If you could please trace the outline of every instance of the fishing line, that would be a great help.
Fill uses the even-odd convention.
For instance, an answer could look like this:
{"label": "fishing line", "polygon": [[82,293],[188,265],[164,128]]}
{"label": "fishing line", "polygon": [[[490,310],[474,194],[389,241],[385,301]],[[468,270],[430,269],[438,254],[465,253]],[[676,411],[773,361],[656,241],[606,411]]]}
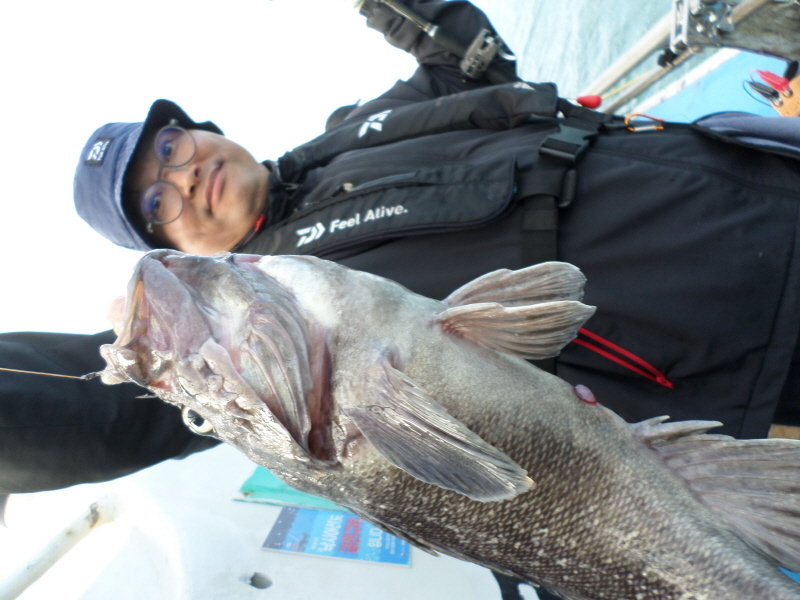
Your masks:
{"label": "fishing line", "polygon": [[0,367],[0,371],[14,372],[17,373],[39,375],[74,379],[86,381],[93,379],[100,376],[103,372],[94,372],[79,376],[56,374],[23,370],[18,369],[4,368]]}
{"label": "fishing line", "polygon": [[[17,373],[37,375],[65,378],[87,381],[98,377],[102,375],[102,371],[89,373],[81,376],[77,376],[30,371],[0,367],[0,371],[14,372]],[[135,399],[158,399],[158,396],[150,394],[140,396],[136,396]]]}

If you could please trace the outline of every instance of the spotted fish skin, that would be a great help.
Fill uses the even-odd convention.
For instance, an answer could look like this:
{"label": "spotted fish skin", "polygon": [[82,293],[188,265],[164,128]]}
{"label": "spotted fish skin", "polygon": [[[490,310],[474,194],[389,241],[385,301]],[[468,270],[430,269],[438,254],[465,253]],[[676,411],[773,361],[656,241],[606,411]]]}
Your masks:
{"label": "spotted fish skin", "polygon": [[[419,547],[452,555],[543,585],[570,600],[705,600],[800,599],[799,588],[774,565],[800,566],[791,531],[797,528],[800,451],[796,442],[777,440],[742,442],[705,432],[716,423],[669,424],[659,418],[631,426],[607,409],[584,387],[574,387],[522,360],[554,355],[594,311],[581,303],[583,276],[571,265],[550,263],[515,272],[495,272],[464,286],[442,302],[421,297],[392,282],[311,257],[191,256],[173,251],[155,251],[143,257],[132,279],[117,343],[103,348],[106,382],[135,381],[169,402],[204,418],[215,436],[234,446],[297,489],[328,498]],[[790,533],[771,538],[770,525]]]}

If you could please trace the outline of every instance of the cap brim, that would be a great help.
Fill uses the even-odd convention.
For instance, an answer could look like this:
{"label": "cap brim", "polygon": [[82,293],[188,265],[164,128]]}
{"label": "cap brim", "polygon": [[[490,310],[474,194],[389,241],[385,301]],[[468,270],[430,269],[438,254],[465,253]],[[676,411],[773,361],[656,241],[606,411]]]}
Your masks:
{"label": "cap brim", "polygon": [[147,116],[144,121],[144,127],[142,135],[140,139],[147,137],[148,134],[168,124],[173,119],[177,121],[180,126],[189,129],[201,129],[224,135],[221,129],[212,122],[208,121],[199,123],[192,120],[184,110],[174,102],[164,99],[158,99],[151,106]]}

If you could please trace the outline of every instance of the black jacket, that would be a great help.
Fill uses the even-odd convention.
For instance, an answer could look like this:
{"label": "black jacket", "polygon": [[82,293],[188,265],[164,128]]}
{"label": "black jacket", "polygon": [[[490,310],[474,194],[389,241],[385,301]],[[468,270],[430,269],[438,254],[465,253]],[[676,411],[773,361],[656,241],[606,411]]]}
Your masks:
{"label": "black jacket", "polygon": [[[579,338],[560,354],[556,373],[570,382],[587,384],[602,402],[632,421],[667,413],[674,419],[698,418],[723,421],[725,433],[743,437],[765,437],[787,380],[786,396],[793,396],[792,358],[800,322],[795,242],[800,178],[797,161],[714,139],[689,127],[676,126],[661,132],[632,132],[609,124],[577,165],[577,193],[569,205],[559,211],[557,258],[578,265],[588,277],[585,301],[599,308]],[[518,268],[527,264],[525,230],[527,215],[522,182],[541,171],[540,147],[544,138],[558,128],[547,113],[547,89],[541,91],[540,119],[519,123],[507,98],[507,119],[475,115],[436,122],[437,107],[454,116],[452,93],[474,95],[479,84],[459,74],[456,58],[439,50],[427,37],[388,10],[367,4],[363,10],[392,44],[410,51],[423,63],[413,77],[351,113],[342,125],[278,160],[281,176],[296,186],[277,221],[241,249],[253,253],[311,253],[396,280],[416,292],[439,299],[478,275],[499,268]],[[407,206],[413,200],[417,211],[427,210],[431,230],[397,227],[358,237],[368,208]],[[466,43],[486,22],[466,3],[411,2],[426,17],[445,18]],[[504,206],[502,213],[479,223],[460,223],[453,214],[477,201],[487,207]],[[326,231],[311,243],[299,245],[298,230],[319,222]],[[411,105],[435,107],[416,119],[401,120]],[[331,231],[334,218],[345,224],[359,214],[363,222]],[[371,147],[355,137],[363,131],[373,139]],[[392,142],[383,142],[409,130],[419,131]],[[791,407],[785,407],[781,419],[791,419]]]}
{"label": "black jacket", "polygon": [[[599,308],[578,340],[561,352],[555,372],[570,382],[588,384],[600,401],[631,421],[668,413],[675,419],[721,419],[727,432],[744,438],[765,436],[781,397],[799,378],[790,373],[800,322],[796,228],[800,174],[794,161],[708,138],[684,126],[653,133],[632,133],[610,126],[577,164],[577,191],[569,205],[559,210],[557,258],[578,265],[588,277],[585,301]],[[252,253],[274,252],[279,230],[285,242],[278,251],[312,252],[354,268],[389,277],[422,294],[441,299],[463,283],[496,268],[518,268],[529,263],[531,231],[539,227],[532,213],[531,177],[544,172],[539,147],[558,126],[549,113],[527,123],[487,119],[467,111],[460,122],[433,133],[421,122],[400,123],[401,129],[420,131],[402,140],[390,137],[394,116],[454,93],[479,92],[487,85],[461,76],[455,59],[402,19],[367,2],[362,9],[371,25],[386,33],[389,42],[413,53],[422,64],[409,81],[399,82],[382,96],[352,111],[341,125],[276,162],[281,176],[273,178],[271,224],[240,249]],[[0,374],[0,492],[31,491],[111,478],[214,443],[188,434],[174,409],[155,400],[133,400],[141,391],[131,385],[104,388],[101,384]],[[79,375],[102,367],[96,346],[114,341],[110,332],[96,336],[65,336],[61,334],[5,334],[0,337],[0,358],[6,366]],[[410,206],[429,211],[428,227],[376,229],[373,236],[346,238],[340,245],[314,244],[330,239],[330,220],[324,220],[325,238],[298,247],[300,225],[315,224],[324,210],[355,210],[349,199],[362,197],[361,210]],[[408,5],[468,43],[479,29],[490,26],[483,15],[466,2],[410,1]],[[513,75],[513,64],[499,60],[499,68]],[[477,222],[466,218],[491,205]],[[792,423],[791,405],[781,413]]]}

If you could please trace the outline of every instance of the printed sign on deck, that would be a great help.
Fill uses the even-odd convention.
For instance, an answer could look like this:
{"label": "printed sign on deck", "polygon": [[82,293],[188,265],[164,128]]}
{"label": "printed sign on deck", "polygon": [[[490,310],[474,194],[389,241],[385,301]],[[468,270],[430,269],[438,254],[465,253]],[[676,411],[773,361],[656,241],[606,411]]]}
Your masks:
{"label": "printed sign on deck", "polygon": [[284,507],[275,523],[262,547],[268,549],[303,553],[315,555],[400,565],[410,565],[410,548],[409,543],[381,530],[351,513],[295,507]]}

